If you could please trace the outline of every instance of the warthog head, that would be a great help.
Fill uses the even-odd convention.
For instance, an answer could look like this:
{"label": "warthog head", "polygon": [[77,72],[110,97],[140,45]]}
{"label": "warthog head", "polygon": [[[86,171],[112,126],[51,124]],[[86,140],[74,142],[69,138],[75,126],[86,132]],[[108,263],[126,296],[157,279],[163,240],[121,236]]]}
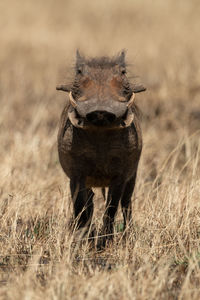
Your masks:
{"label": "warthog head", "polygon": [[62,90],[68,92],[71,105],[69,112],[69,119],[75,127],[86,128],[91,127],[116,128],[130,126],[134,117],[131,107],[134,101],[135,93],[145,91],[144,86],[138,86],[132,87],[126,75],[125,55],[124,51],[118,56],[114,58],[103,57],[91,59],[86,59],[80,55],[77,50],[76,65],[76,75],[72,86],[62,85],[57,87],[58,90]]}

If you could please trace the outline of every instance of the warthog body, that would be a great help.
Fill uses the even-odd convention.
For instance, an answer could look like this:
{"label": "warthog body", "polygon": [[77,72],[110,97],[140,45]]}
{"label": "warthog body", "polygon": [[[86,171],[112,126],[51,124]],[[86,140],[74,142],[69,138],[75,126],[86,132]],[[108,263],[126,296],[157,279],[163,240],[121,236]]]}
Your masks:
{"label": "warthog body", "polygon": [[126,73],[125,56],[123,51],[119,56],[112,59],[104,57],[87,60],[77,52],[76,73],[73,84],[68,86],[60,86],[56,88],[65,91],[69,93],[68,101],[61,116],[60,126],[58,136],[58,149],[60,162],[63,169],[66,174],[70,179],[70,186],[74,209],[74,216],[77,221],[77,227],[90,226],[93,213],[93,194],[92,187],[109,187],[106,203],[106,207],[103,219],[103,234],[113,234],[113,225],[119,202],[121,203],[125,226],[131,219],[131,199],[135,184],[137,170],[142,148],[142,139],[137,108],[134,103],[134,93],[146,90],[141,86],[132,87],[127,78]]}

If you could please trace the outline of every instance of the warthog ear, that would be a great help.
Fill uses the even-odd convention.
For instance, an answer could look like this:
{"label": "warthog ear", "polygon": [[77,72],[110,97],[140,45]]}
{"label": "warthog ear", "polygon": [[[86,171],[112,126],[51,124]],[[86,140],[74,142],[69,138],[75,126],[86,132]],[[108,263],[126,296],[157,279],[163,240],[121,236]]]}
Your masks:
{"label": "warthog ear", "polygon": [[118,63],[121,67],[125,68],[126,67],[125,58],[125,50],[122,50],[118,58]]}
{"label": "warthog ear", "polygon": [[76,51],[76,70],[79,71],[80,69],[80,72],[85,61],[84,57],[82,56],[81,55],[78,49]]}
{"label": "warthog ear", "polygon": [[79,50],[77,48],[76,53],[76,61],[79,62],[77,61],[82,60],[82,56],[80,54]]}

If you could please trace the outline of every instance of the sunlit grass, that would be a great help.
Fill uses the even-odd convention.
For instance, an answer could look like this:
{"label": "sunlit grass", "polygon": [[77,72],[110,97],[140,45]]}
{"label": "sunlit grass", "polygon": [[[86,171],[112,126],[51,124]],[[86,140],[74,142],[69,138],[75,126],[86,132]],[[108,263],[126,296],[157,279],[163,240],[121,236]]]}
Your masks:
{"label": "sunlit grass", "polygon": [[[149,3],[145,1],[61,1],[57,2],[49,1],[26,1],[1,3],[1,15],[0,88],[1,103],[0,124],[0,176],[1,180],[0,191],[0,298],[7,299],[162,299],[199,299],[200,267],[200,178],[199,174],[200,160],[200,108],[199,8],[198,1],[157,1]],[[141,108],[144,145],[132,204],[133,208],[133,225],[124,235],[122,217],[120,209],[116,220],[114,242],[107,244],[105,251],[99,251],[87,236],[69,230],[72,209],[68,180],[63,173],[58,161],[56,139],[59,118],[65,102],[65,95],[55,91],[56,85],[71,80],[73,73],[74,56],[76,47],[86,55],[114,55],[122,49],[127,49],[127,58],[133,79],[147,86],[147,92],[136,97],[137,104]],[[101,227],[104,202],[101,193],[97,190],[95,195],[95,211],[93,221],[97,228]]]}

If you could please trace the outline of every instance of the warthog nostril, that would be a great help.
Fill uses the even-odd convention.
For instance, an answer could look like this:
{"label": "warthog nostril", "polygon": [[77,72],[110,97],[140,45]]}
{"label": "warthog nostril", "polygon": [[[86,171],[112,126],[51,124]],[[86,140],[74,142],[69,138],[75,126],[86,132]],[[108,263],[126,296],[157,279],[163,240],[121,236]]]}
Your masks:
{"label": "warthog nostril", "polygon": [[96,111],[89,113],[86,115],[86,119],[90,122],[95,125],[100,126],[108,125],[115,121],[116,117],[115,114],[105,111]]}

